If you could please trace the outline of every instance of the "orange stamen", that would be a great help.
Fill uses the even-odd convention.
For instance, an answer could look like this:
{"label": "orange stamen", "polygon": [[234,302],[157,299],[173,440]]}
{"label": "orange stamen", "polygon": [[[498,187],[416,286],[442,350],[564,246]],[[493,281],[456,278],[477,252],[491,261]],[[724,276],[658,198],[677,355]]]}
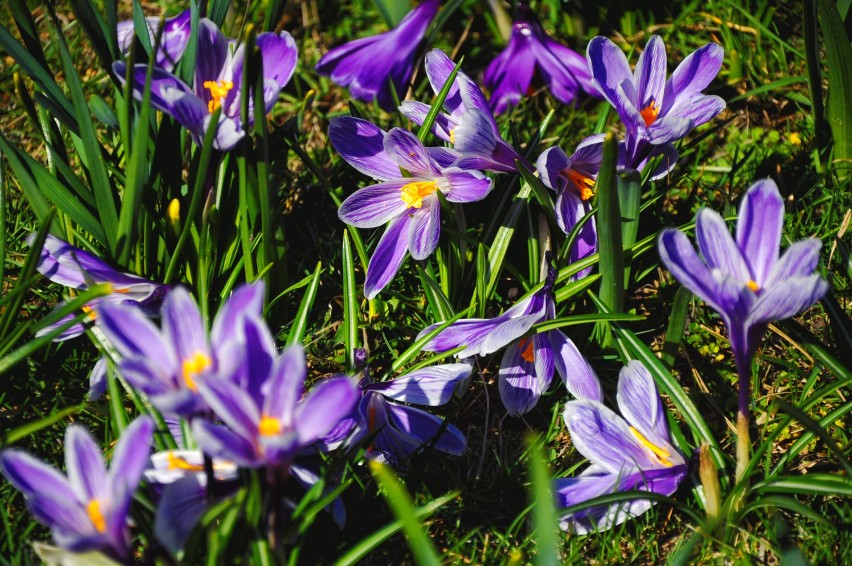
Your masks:
{"label": "orange stamen", "polygon": [[760,290],[760,286],[753,280],[749,280],[746,284],[750,290],[756,293]]}
{"label": "orange stamen", "polygon": [[258,425],[258,431],[261,436],[274,436],[279,435],[282,429],[282,425],[279,419],[267,415],[263,415]]}
{"label": "orange stamen", "polygon": [[218,81],[205,81],[202,86],[210,91],[211,99],[208,103],[208,110],[211,114],[221,107],[221,102],[223,98],[225,98],[234,85],[233,81],[222,80]]}
{"label": "orange stamen", "polygon": [[647,448],[656,456],[658,461],[663,465],[667,467],[671,467],[675,465],[668,459],[672,454],[667,449],[657,446],[652,443],[634,427],[630,426],[630,430],[643,446]]}
{"label": "orange stamen", "polygon": [[182,375],[184,382],[189,389],[193,391],[197,391],[197,386],[194,379],[205,370],[212,365],[212,361],[210,357],[200,350],[194,353],[191,357],[183,361],[182,368]]}
{"label": "orange stamen", "polygon": [[519,348],[521,357],[527,362],[534,363],[535,359],[534,351],[533,342],[531,338],[522,338],[519,342]]}
{"label": "orange stamen", "polygon": [[404,185],[400,190],[401,200],[408,206],[418,209],[422,207],[424,198],[428,197],[438,190],[437,182],[433,181],[415,181]]}
{"label": "orange stamen", "polygon": [[596,181],[572,169],[566,169],[565,173],[569,179],[575,186],[579,194],[582,201],[587,201],[592,197],[594,193],[593,189]]}
{"label": "orange stamen", "polygon": [[100,507],[100,503],[98,499],[92,499],[86,507],[86,511],[96,530],[100,533],[106,532],[106,521]]}
{"label": "orange stamen", "polygon": [[645,108],[640,111],[640,113],[643,118],[645,122],[646,127],[650,126],[654,122],[658,116],[659,112],[659,108],[656,106],[656,102],[652,99],[649,104]]}
{"label": "orange stamen", "polygon": [[195,472],[204,470],[203,466],[199,465],[190,464],[187,460],[182,457],[174,455],[171,451],[167,453],[168,465],[168,469],[173,470],[177,469],[191,471]]}

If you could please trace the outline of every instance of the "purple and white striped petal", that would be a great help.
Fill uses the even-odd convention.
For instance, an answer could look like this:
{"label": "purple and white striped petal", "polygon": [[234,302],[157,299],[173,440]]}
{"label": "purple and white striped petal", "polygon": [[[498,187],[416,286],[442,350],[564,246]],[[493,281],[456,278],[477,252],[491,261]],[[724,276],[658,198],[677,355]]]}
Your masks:
{"label": "purple and white striped petal", "polygon": [[333,118],[329,125],[328,133],[329,139],[334,147],[347,163],[362,173],[376,179],[384,181],[394,179],[399,179],[401,175],[399,167],[384,150],[384,138],[386,133],[377,126],[365,120],[348,116]]}
{"label": "purple and white striped petal", "polygon": [[347,224],[360,228],[375,228],[383,225],[400,216],[407,210],[408,206],[401,198],[401,191],[404,186],[410,183],[412,179],[399,179],[362,188],[351,195],[343,202],[338,210],[338,217]]}
{"label": "purple and white striped petal", "polygon": [[603,394],[600,382],[591,366],[575,345],[565,334],[558,330],[547,332],[554,355],[555,368],[561,377],[568,391],[576,399],[588,399],[603,402]]}
{"label": "purple and white striped petal", "polygon": [[668,446],[670,434],[660,396],[653,378],[647,369],[640,361],[633,360],[623,367],[620,373],[617,394],[617,399],[619,410],[629,424],[638,430],[644,437],[657,446]]}
{"label": "purple and white striped petal", "polygon": [[456,363],[433,366],[414,371],[401,377],[388,381],[370,384],[363,388],[367,391],[374,391],[389,399],[414,404],[432,406],[439,406],[448,403],[461,383],[465,381],[472,371],[472,365],[463,363]]}
{"label": "purple and white striped petal", "polygon": [[408,248],[407,234],[411,219],[408,214],[404,214],[389,224],[381,238],[367,268],[367,274],[364,286],[364,291],[366,299],[373,299],[393,279],[404,261]]}
{"label": "purple and white striped petal", "polygon": [[299,441],[303,446],[319,440],[333,429],[338,423],[351,412],[360,398],[360,394],[357,387],[349,378],[341,377],[328,379],[312,389],[304,400],[297,406],[294,418],[294,424]]}
{"label": "purple and white striped petal", "polygon": [[65,455],[68,480],[77,497],[78,501],[85,502],[104,499],[109,492],[106,467],[100,449],[91,436],[85,429],[78,425],[71,425],[66,429],[65,442],[66,450]]}
{"label": "purple and white striped petal", "polygon": [[764,291],[755,302],[748,315],[749,322],[753,324],[760,324],[792,317],[820,300],[828,290],[828,283],[817,274],[807,276],[797,276],[789,278]]}
{"label": "purple and white striped petal", "polygon": [[440,201],[434,197],[428,201],[428,208],[423,208],[412,214],[407,236],[409,252],[413,259],[420,261],[429,257],[435,250],[438,244],[440,236]]}
{"label": "purple and white striped petal", "polygon": [[770,179],[765,179],[755,183],[748,189],[741,202],[736,231],[736,240],[751,269],[752,279],[759,285],[763,285],[779,258],[780,244],[784,222],[784,204],[775,182]]}
{"label": "purple and white striped petal", "polygon": [[417,445],[430,445],[434,442],[434,449],[457,456],[462,455],[466,447],[466,438],[454,425],[445,425],[443,420],[422,410],[412,407],[387,403],[386,407],[389,420],[393,427],[416,441]]}
{"label": "purple and white striped petal", "polygon": [[624,53],[610,40],[600,35],[591,40],[587,48],[587,58],[592,76],[592,82],[610,104],[617,106],[617,88],[623,81],[632,81],[632,74]]}
{"label": "purple and white striped petal", "polygon": [[699,248],[710,269],[718,269],[744,282],[750,279],[749,268],[738,247],[732,237],[723,218],[716,212],[708,208],[702,208],[698,213],[696,219],[696,237]]}

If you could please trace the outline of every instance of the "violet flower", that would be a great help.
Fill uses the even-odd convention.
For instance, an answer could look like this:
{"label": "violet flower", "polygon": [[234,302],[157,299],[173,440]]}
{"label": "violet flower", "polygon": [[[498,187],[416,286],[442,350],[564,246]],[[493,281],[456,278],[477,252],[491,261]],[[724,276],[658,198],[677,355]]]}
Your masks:
{"label": "violet flower", "polygon": [[[107,303],[122,304],[128,307],[134,307],[151,316],[157,312],[164,296],[171,287],[150,281],[132,274],[119,272],[94,255],[48,234],[39,256],[37,270],[51,281],[67,287],[82,291],[94,284],[108,283],[112,290],[110,294],[94,299],[83,308],[91,322],[95,320],[97,307]],[[59,341],[79,336],[87,327],[86,323],[78,323],[70,327],[58,335],[54,340]],[[42,336],[70,322],[76,315],[69,315],[38,331],[37,336]],[[61,301],[54,310],[62,309],[66,302]],[[32,244],[34,240],[34,234],[27,239],[28,244]]]}
{"label": "violet flower", "polygon": [[484,85],[492,91],[490,104],[495,114],[500,114],[529,94],[533,78],[537,74],[546,85],[555,99],[565,104],[573,102],[578,92],[582,91],[595,97],[599,96],[591,81],[591,76],[584,56],[553,40],[545,33],[533,12],[525,3],[519,3],[517,10],[518,17],[513,24],[509,41],[506,47],[486,68],[483,79]]}
{"label": "violet flower", "polygon": [[61,548],[74,552],[98,550],[123,562],[128,559],[131,539],[127,523],[127,517],[132,498],[147,463],[154,425],[148,416],[136,419],[122,434],[114,450],[111,466],[108,471],[99,448],[90,434],[80,426],[72,425],[65,430],[65,453],[67,476],[23,451],[15,449],[4,450],[0,459],[3,475],[26,496],[28,508],[38,521],[50,528],[54,539]]}
{"label": "violet flower", "polygon": [[321,75],[328,76],[337,84],[348,87],[353,98],[367,102],[377,101],[382,108],[389,110],[393,107],[394,99],[391,90],[391,84],[399,97],[403,98],[414,69],[413,57],[429,25],[436,15],[442,0],[425,0],[405,16],[396,27],[387,32],[355,40],[332,49],[321,58],[314,69]]}
{"label": "violet flower", "polygon": [[683,137],[692,129],[710,120],[725,108],[725,101],[717,96],[705,95],[701,93],[717,75],[723,59],[723,49],[719,44],[709,43],[689,55],[675,70],[670,79],[666,81],[667,59],[663,42],[659,36],[652,36],[638,60],[635,70],[631,73],[626,57],[614,43],[605,37],[597,36],[588,44],[587,57],[594,85],[608,102],[614,106],[626,128],[626,146],[631,161],[635,161],[640,151],[639,140],[647,140],[654,145],[675,141]]}
{"label": "violet flower", "polygon": [[[532,169],[526,160],[509,144],[503,140],[485,97],[477,85],[460,69],[442,107],[448,112],[438,114],[431,130],[437,137],[453,145],[454,149],[463,156],[454,165],[467,169],[480,169],[503,173],[513,173],[518,171],[517,160]],[[425,65],[428,78],[435,94],[440,92],[456,66],[444,52],[436,48],[426,54]],[[399,108],[400,112],[419,125],[423,123],[432,106],[416,101],[404,101]]]}
{"label": "violet flower", "polygon": [[465,452],[466,438],[458,428],[423,410],[403,404],[407,403],[424,406],[440,406],[448,403],[457,389],[470,375],[473,366],[463,363],[433,366],[414,371],[392,380],[381,382],[371,382],[367,370],[361,384],[363,396],[359,404],[353,430],[346,432],[347,444],[354,445],[369,439],[365,456],[391,465],[400,470],[405,470],[412,455],[424,446],[432,446],[436,450],[457,456]]}
{"label": "violet flower", "polygon": [[[348,224],[361,228],[374,228],[388,224],[368,265],[364,291],[367,298],[372,299],[393,279],[408,253],[416,260],[427,259],[434,251],[440,238],[440,217],[441,203],[438,197],[438,191],[450,202],[459,203],[478,201],[485,197],[491,189],[491,181],[478,171],[468,171],[455,166],[444,168],[412,133],[396,127],[387,133],[369,122],[349,116],[332,119],[328,135],[335,148],[350,165],[381,182],[358,190],[344,201],[338,211],[339,218]],[[404,176],[403,169],[411,176]]]}
{"label": "violet flower", "polygon": [[[621,370],[618,386],[617,400],[622,416],[618,415],[597,400],[583,399],[567,402],[563,415],[574,447],[593,464],[576,477],[554,480],[554,489],[558,507],[564,508],[579,504],[599,496],[619,491],[639,490],[652,492],[667,496],[673,494],[687,473],[687,463],[682,454],[672,444],[664,410],[654,380],[641,362],[632,361]],[[648,510],[655,502],[647,499],[636,499],[631,501],[599,506],[564,515],[560,519],[560,527],[579,534],[606,530]]]}
{"label": "violet flower", "polygon": [[243,363],[244,351],[241,320],[246,317],[259,317],[262,309],[263,284],[258,283],[239,287],[222,306],[214,321],[209,336],[196,303],[184,288],[179,287],[170,292],[164,302],[161,315],[162,329],[157,327],[135,310],[117,305],[104,305],[97,311],[100,318],[100,328],[121,357],[117,367],[119,373],[134,387],[148,396],[154,406],[166,415],[191,416],[207,408],[199,392],[199,385],[205,381],[220,379],[235,372],[234,368]]}
{"label": "violet flower", "polygon": [[[466,347],[455,356],[462,359],[475,355],[485,356],[508,346],[503,355],[498,376],[498,387],[504,406],[511,415],[518,416],[526,413],[536,405],[540,396],[550,386],[555,368],[573,397],[599,400],[603,398],[600,384],[593,370],[571,340],[559,330],[529,334],[534,324],[555,318],[555,306],[551,293],[556,274],[556,269],[550,269],[546,283],[541,289],[493,319],[462,319],[452,324],[426,344],[422,350],[440,352],[463,346]],[[418,339],[440,326],[440,322],[427,327],[418,334]]]}
{"label": "violet flower", "polygon": [[258,317],[244,317],[242,323],[246,354],[243,362],[229,379],[211,380],[199,384],[199,391],[208,405],[225,426],[221,426],[198,418],[192,424],[193,434],[201,448],[209,455],[231,461],[242,467],[254,468],[267,467],[288,470],[294,458],[301,449],[318,441],[352,410],[358,399],[357,387],[350,379],[343,377],[327,379],[316,386],[302,399],[307,369],[304,352],[300,346],[290,346],[278,355],[270,332]]}
{"label": "violet flower", "polygon": [[[160,29],[161,20],[163,23],[163,28],[158,49],[155,55],[155,65],[169,71],[173,71],[188,44],[191,33],[191,9],[186,9],[174,17],[163,20],[159,17],[146,17],[145,21],[151,46],[153,47]],[[124,55],[128,54],[135,35],[135,22],[131,19],[117,23],[117,39],[120,52]]]}
{"label": "violet flower", "polygon": [[[735,241],[720,214],[708,208],[700,209],[696,219],[696,236],[703,261],[698,255],[685,234],[677,229],[666,229],[661,233],[658,246],[662,262],[680,282],[719,313],[726,325],[739,376],[739,401],[738,424],[741,438],[747,438],[751,377],[751,363],[757,348],[770,322],[791,317],[818,301],[828,291],[828,283],[815,272],[819,258],[820,240],[810,238],[793,244],[780,256],[780,243],[783,232],[784,203],[774,181],[767,179],[755,183],[747,190],[740,206]],[[738,480],[748,456],[746,445],[738,448]]]}
{"label": "violet flower", "polygon": [[[194,89],[166,70],[154,67],[151,83],[151,105],[169,115],[189,131],[197,144],[202,143],[214,112],[221,107],[214,148],[223,152],[232,148],[245,136],[245,128],[251,128],[254,121],[254,105],[250,103],[248,124],[243,124],[241,117],[241,101],[244,47],[225,37],[215,24],[204,17],[199,22]],[[263,69],[265,112],[269,112],[277,101],[279,92],[289,81],[295,69],[298,58],[295,42],[289,33],[283,31],[279,34],[263,33],[257,36],[256,45],[264,62]],[[138,64],[133,67],[134,95],[142,99],[148,65]],[[122,83],[126,76],[126,63],[120,61],[113,64],[113,71]],[[251,87],[248,93],[253,96]]]}

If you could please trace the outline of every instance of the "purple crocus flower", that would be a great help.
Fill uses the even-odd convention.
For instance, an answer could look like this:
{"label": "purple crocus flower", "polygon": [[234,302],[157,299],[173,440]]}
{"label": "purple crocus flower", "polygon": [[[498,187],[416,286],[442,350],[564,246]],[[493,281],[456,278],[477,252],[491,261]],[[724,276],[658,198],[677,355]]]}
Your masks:
{"label": "purple crocus flower", "polygon": [[570,104],[581,90],[597,98],[598,94],[592,83],[589,69],[585,57],[552,39],[545,33],[533,12],[525,3],[518,3],[517,18],[513,24],[508,45],[488,66],[483,77],[484,85],[492,91],[490,103],[495,114],[501,114],[528,94],[535,74],[539,75],[555,99],[565,104]]}
{"label": "purple crocus flower", "polygon": [[[112,293],[95,299],[85,306],[84,310],[93,322],[96,317],[96,310],[100,305],[108,303],[120,304],[141,309],[146,315],[154,315],[158,310],[163,298],[171,287],[150,281],[132,274],[118,272],[99,258],[56,237],[48,235],[41,250],[37,266],[38,271],[53,282],[71,288],[82,291],[94,284],[109,283]],[[85,331],[86,324],[80,323],[72,326],[61,333],[55,340],[60,341],[78,336]],[[36,336],[42,336],[70,322],[75,315],[69,315],[39,331]],[[65,300],[57,305],[56,310],[60,309],[65,305]],[[34,239],[34,234],[27,239],[30,246]]]}
{"label": "purple crocus flower", "polygon": [[[653,492],[667,496],[673,494],[687,473],[687,463],[682,454],[672,445],[664,411],[654,380],[641,362],[632,361],[621,370],[618,386],[617,400],[622,416],[618,415],[597,400],[583,399],[568,402],[563,415],[574,447],[593,464],[576,477],[554,480],[554,489],[558,507],[566,508],[609,493],[634,490]],[[606,530],[648,510],[655,502],[645,499],[594,507],[560,517],[560,527],[578,534]]]}
{"label": "purple crocus flower", "polygon": [[100,318],[99,326],[120,356],[118,371],[134,387],[147,395],[159,410],[168,415],[190,416],[207,408],[199,392],[199,386],[203,381],[220,379],[231,374],[243,361],[244,352],[241,320],[245,317],[259,317],[262,309],[263,286],[259,283],[239,287],[223,305],[215,319],[209,336],[196,303],[185,289],[179,287],[170,292],[164,302],[161,314],[162,330],[135,310],[117,305],[104,305],[97,311]]}
{"label": "purple crocus flower", "polygon": [[200,418],[194,421],[192,429],[199,446],[209,455],[231,461],[248,468],[268,467],[287,470],[299,451],[321,439],[344,417],[350,413],[358,399],[357,387],[349,378],[341,377],[324,380],[301,399],[307,370],[304,352],[300,346],[290,346],[278,355],[271,334],[259,317],[245,317],[242,322],[246,354],[243,364],[237,368],[230,379],[210,380],[199,384],[199,391],[213,412],[227,426],[221,426]]}
{"label": "purple crocus flower", "polygon": [[[480,169],[503,173],[517,172],[517,160],[531,168],[526,160],[509,144],[503,140],[487,101],[480,89],[466,74],[459,70],[443,106],[447,113],[438,113],[431,132],[444,141],[452,144],[454,149],[463,156],[455,164],[465,169]],[[456,66],[442,50],[435,49],[427,53],[425,60],[426,72],[433,90],[436,94],[440,92]],[[404,101],[399,108],[400,112],[418,125],[422,125],[431,107],[426,104],[415,101]]]}
{"label": "purple crocus flower", "polygon": [[154,427],[150,417],[140,417],[128,426],[116,444],[110,469],[106,468],[100,449],[90,434],[80,426],[72,425],[66,429],[65,450],[67,477],[51,467],[23,451],[12,449],[4,450],[0,459],[3,473],[12,484],[26,495],[29,510],[39,522],[49,527],[57,544],[64,549],[74,552],[98,550],[124,562],[129,556],[131,538],[127,523],[127,516],[132,498],[146,466]]}
{"label": "purple crocus flower", "polygon": [[[576,398],[599,400],[603,398],[600,384],[593,370],[571,340],[559,330],[528,334],[534,324],[555,318],[555,307],[551,292],[557,271],[550,268],[546,284],[538,291],[493,319],[462,319],[450,325],[424,346],[423,350],[441,352],[462,346],[466,348],[455,354],[459,359],[476,355],[485,356],[505,347],[498,376],[498,387],[502,401],[509,414],[518,416],[526,413],[536,405],[540,396],[550,385],[555,368],[569,392]],[[440,326],[440,323],[429,326],[418,334],[418,339]]]}
{"label": "purple crocus flower", "polygon": [[[457,388],[467,379],[472,370],[472,365],[463,363],[432,366],[414,371],[392,380],[381,382],[370,382],[367,370],[361,384],[363,395],[358,407],[353,429],[345,432],[350,446],[369,439],[366,454],[368,458],[375,459],[404,470],[410,457],[422,447],[431,445],[436,450],[453,455],[461,455],[466,447],[466,438],[458,428],[423,410],[403,404],[408,403],[424,406],[440,406],[449,402]],[[343,436],[345,431],[336,430],[336,436]]]}
{"label": "purple crocus flower", "polygon": [[717,96],[704,95],[700,92],[716,77],[723,59],[723,49],[719,44],[709,43],[689,55],[676,69],[670,79],[666,80],[667,61],[664,44],[660,36],[652,36],[639,58],[635,70],[631,73],[626,57],[614,43],[605,37],[597,36],[588,44],[587,57],[594,85],[608,102],[615,107],[627,131],[626,141],[629,155],[635,155],[638,149],[636,145],[640,139],[646,139],[656,145],[677,140],[683,137],[692,129],[710,120],[725,108],[725,101]]}
{"label": "purple crocus flower", "polygon": [[659,251],[662,262],[680,282],[719,313],[726,325],[739,376],[739,415],[746,434],[750,399],[751,362],[769,322],[791,317],[818,301],[828,291],[828,283],[815,272],[819,258],[820,241],[812,238],[793,243],[784,254],[780,256],[780,242],[783,231],[784,203],[776,185],[770,178],[753,183],[744,196],[739,211],[735,240],[731,235],[722,217],[712,209],[702,208],[696,217],[696,235],[703,261],[698,255],[685,234],[675,229],[665,229],[659,237]]}
{"label": "purple crocus flower", "polygon": [[[151,102],[153,106],[171,116],[191,133],[196,143],[201,144],[214,112],[221,107],[214,148],[223,151],[233,148],[245,135],[245,127],[251,128],[254,120],[253,104],[249,104],[249,123],[243,124],[241,118],[241,91],[244,45],[237,46],[233,40],[229,40],[210,19],[202,18],[199,23],[194,89],[166,70],[154,67],[151,85]],[[288,32],[262,33],[257,36],[256,45],[264,62],[263,69],[265,112],[269,112],[277,101],[279,92],[289,81],[295,69],[298,58],[295,42]],[[137,98],[142,98],[148,66],[139,64],[133,67],[134,93]],[[123,82],[126,76],[126,64],[120,61],[113,64],[113,72]]]}
{"label": "purple crocus flower", "polygon": [[[191,10],[187,9],[172,18],[166,18],[163,22],[163,28],[159,48],[155,55],[155,65],[168,71],[172,71],[185,50],[191,34]],[[133,19],[117,23],[117,34],[118,46],[122,55],[127,55],[135,36],[135,27]],[[150,42],[153,47],[160,29],[161,17],[147,17],[145,20]]]}
{"label": "purple crocus flower", "polygon": [[[348,224],[361,228],[374,228],[388,224],[368,265],[364,290],[367,298],[372,300],[393,278],[409,252],[415,260],[423,260],[430,256],[437,246],[440,235],[440,209],[439,191],[450,202],[460,203],[477,201],[485,197],[491,189],[491,181],[478,171],[468,171],[455,166],[444,168],[412,133],[397,127],[386,133],[371,123],[351,116],[333,119],[329,128],[329,137],[335,148],[350,165],[381,182],[358,190],[344,201],[338,211],[339,218]],[[409,176],[404,176],[401,170],[405,170]]]}
{"label": "purple crocus flower", "polygon": [[367,102],[377,101],[382,108],[389,110],[393,107],[394,99],[391,90],[391,84],[399,97],[403,98],[414,69],[413,57],[428,27],[440,8],[441,0],[425,0],[405,16],[396,27],[387,32],[351,41],[331,50],[319,60],[315,68],[320,75],[328,76],[337,84],[348,87],[353,98]]}

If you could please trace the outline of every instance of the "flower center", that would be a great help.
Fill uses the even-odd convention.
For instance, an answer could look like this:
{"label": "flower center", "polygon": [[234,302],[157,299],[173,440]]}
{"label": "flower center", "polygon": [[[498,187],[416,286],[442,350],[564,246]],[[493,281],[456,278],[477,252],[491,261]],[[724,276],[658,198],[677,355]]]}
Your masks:
{"label": "flower center", "polygon": [[85,305],[81,307],[82,311],[87,314],[88,318],[93,321],[97,320],[97,315],[96,313],[92,307],[88,305]]}
{"label": "flower center", "polygon": [[575,186],[582,201],[587,201],[592,197],[594,193],[593,189],[596,181],[572,169],[566,169],[565,172],[567,177]]}
{"label": "flower center", "polygon": [[197,386],[195,382],[195,378],[212,365],[212,361],[210,357],[202,351],[198,350],[189,358],[184,360],[182,366],[182,376],[185,383],[188,388],[193,391],[197,391]]}
{"label": "flower center", "polygon": [[675,465],[668,459],[672,455],[667,449],[657,446],[651,442],[634,427],[630,426],[630,430],[643,446],[649,449],[656,457],[660,464],[667,467],[671,467]]}
{"label": "flower center", "polygon": [[182,457],[174,455],[171,451],[167,453],[168,465],[168,470],[174,470],[178,469],[196,472],[204,470],[203,466],[199,465],[191,464],[185,459]]}
{"label": "flower center", "polygon": [[450,141],[454,146],[455,144],[455,128],[454,128],[449,131],[449,137]]}
{"label": "flower center", "polygon": [[656,102],[652,99],[646,107],[639,112],[643,118],[645,122],[646,127],[650,126],[654,122],[658,116],[659,112],[659,108],[656,106]]}
{"label": "flower center", "polygon": [[407,206],[418,209],[423,206],[423,199],[433,194],[438,188],[436,181],[416,181],[402,186],[400,193],[401,199]]}
{"label": "flower center", "polygon": [[519,348],[521,357],[527,362],[534,363],[535,359],[534,351],[533,342],[531,338],[522,338],[519,342]]}
{"label": "flower center", "polygon": [[99,499],[92,499],[86,507],[86,511],[90,519],[96,530],[100,533],[106,532],[106,521],[101,509]]}
{"label": "flower center", "polygon": [[258,433],[262,436],[274,436],[279,435],[282,429],[282,425],[279,419],[267,415],[263,415],[258,425]]}
{"label": "flower center", "polygon": [[234,85],[233,81],[222,80],[218,81],[205,81],[202,86],[210,91],[211,99],[208,104],[208,109],[211,114],[221,107],[221,102],[223,98],[225,98]]}
{"label": "flower center", "polygon": [[756,293],[760,290],[760,286],[753,280],[749,280],[746,284],[748,288],[752,291]]}

